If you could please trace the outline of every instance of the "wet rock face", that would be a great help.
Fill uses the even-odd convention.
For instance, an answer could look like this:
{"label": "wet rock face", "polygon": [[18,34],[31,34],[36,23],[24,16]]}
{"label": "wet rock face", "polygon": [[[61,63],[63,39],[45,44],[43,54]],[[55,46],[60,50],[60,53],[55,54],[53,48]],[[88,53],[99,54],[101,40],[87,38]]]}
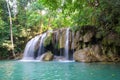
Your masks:
{"label": "wet rock face", "polygon": [[79,51],[74,52],[73,57],[75,61],[80,62],[119,62],[120,60],[119,56],[115,54],[111,53],[110,55],[110,52],[108,56],[108,54],[103,54],[102,52],[102,48],[98,45],[92,45],[92,47],[88,47],[83,49],[77,50]]}
{"label": "wet rock face", "polygon": [[61,29],[59,34],[60,34],[59,42],[60,46],[58,47],[62,48],[66,47],[63,45],[65,45],[65,41],[66,35],[65,37],[66,33],[66,29]]}
{"label": "wet rock face", "polygon": [[87,32],[83,37],[83,42],[90,42],[92,38],[94,35],[94,33],[90,31],[91,32]]}

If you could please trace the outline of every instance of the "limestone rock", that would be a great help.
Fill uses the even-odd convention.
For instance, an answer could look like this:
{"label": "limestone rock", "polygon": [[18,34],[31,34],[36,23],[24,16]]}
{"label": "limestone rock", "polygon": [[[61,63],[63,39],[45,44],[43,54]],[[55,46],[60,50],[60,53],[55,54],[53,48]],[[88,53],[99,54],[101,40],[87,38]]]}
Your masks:
{"label": "limestone rock", "polygon": [[92,45],[91,49],[92,55],[94,55],[99,61],[103,61],[101,59],[102,55],[103,55],[101,46],[97,44],[96,45]]}
{"label": "limestone rock", "polygon": [[75,50],[73,49],[79,50],[82,45],[80,45],[81,41],[82,43],[83,37],[80,32],[81,31],[77,31],[75,34],[73,39],[74,39],[71,43],[71,49]]}
{"label": "limestone rock", "polygon": [[102,50],[100,45],[96,44],[97,45],[92,45],[92,50],[93,50],[95,54],[99,54],[102,55]]}
{"label": "limestone rock", "polygon": [[83,49],[82,49],[78,51],[76,51],[73,55],[74,60],[80,62],[93,62],[97,61],[96,56],[95,58],[92,54],[91,56],[90,49],[89,48],[85,48]]}
{"label": "limestone rock", "polygon": [[65,43],[65,39],[66,35],[65,37],[66,33],[66,29],[62,29],[60,32],[60,36],[61,36],[59,40],[60,48],[64,48]]}
{"label": "limestone rock", "polygon": [[90,42],[91,40],[94,35],[94,33],[90,31],[86,33],[83,37],[83,42]]}
{"label": "limestone rock", "polygon": [[75,40],[79,40],[80,36],[80,31],[77,31],[75,35]]}
{"label": "limestone rock", "polygon": [[119,46],[120,46],[120,38],[118,34],[112,32],[110,33],[103,38],[102,43],[104,45],[109,45],[113,44]]}
{"label": "limestone rock", "polygon": [[52,61],[54,57],[54,56],[50,51],[48,52],[47,52],[42,55],[42,59],[40,60],[45,61]]}
{"label": "limestone rock", "polygon": [[50,44],[53,40],[52,39],[52,35],[53,33],[52,32],[48,32],[45,38],[44,42],[44,46],[50,45]]}

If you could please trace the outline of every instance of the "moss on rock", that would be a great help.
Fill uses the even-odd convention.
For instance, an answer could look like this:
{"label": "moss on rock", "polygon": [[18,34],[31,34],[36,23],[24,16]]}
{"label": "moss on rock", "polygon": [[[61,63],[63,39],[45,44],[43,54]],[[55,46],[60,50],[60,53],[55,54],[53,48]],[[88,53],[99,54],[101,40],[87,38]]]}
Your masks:
{"label": "moss on rock", "polygon": [[54,54],[53,56],[52,52],[49,51],[45,53],[44,54],[42,61],[52,61],[54,57]]}
{"label": "moss on rock", "polygon": [[44,46],[50,45],[51,42],[52,44],[52,33],[48,33],[44,41]]}

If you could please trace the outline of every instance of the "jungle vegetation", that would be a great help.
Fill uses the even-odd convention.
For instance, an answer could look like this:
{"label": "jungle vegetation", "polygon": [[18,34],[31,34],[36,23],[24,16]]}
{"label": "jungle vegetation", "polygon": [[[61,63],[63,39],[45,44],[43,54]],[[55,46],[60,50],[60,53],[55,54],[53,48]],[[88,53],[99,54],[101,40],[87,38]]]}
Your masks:
{"label": "jungle vegetation", "polygon": [[96,27],[103,31],[103,34],[108,31],[113,31],[120,35],[120,0],[1,0],[0,3],[0,59],[4,58],[8,58],[10,56],[14,56],[18,54],[23,53],[26,42],[36,35],[40,34],[48,30],[58,29],[64,27],[69,27],[74,31],[81,27],[85,25],[91,25]]}

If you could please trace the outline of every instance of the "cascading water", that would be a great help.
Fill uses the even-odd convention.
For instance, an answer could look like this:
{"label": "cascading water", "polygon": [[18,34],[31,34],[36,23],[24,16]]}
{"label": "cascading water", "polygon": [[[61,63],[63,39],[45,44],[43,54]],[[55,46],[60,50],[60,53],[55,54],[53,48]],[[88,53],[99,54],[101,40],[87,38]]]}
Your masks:
{"label": "cascading water", "polygon": [[74,32],[72,32],[72,44],[73,42],[72,46],[73,48],[73,52],[71,53],[74,53]]}
{"label": "cascading water", "polygon": [[38,52],[37,59],[40,59],[40,56],[43,55],[41,54],[45,52],[43,44],[44,44],[45,36],[46,38],[46,33],[44,33],[41,37],[40,43],[39,46],[40,44]]}
{"label": "cascading water", "polygon": [[[51,52],[52,50],[55,57],[56,54],[58,56],[58,60],[68,61],[72,59],[71,58],[70,56],[72,55],[69,55],[69,45],[72,43],[69,43],[69,39],[72,38],[68,35],[70,34],[70,30],[68,27],[65,32],[66,32],[65,35],[61,32],[63,31],[63,33],[65,29],[61,29],[61,31],[59,31],[55,32],[54,38],[53,36],[52,38],[52,42],[50,43],[55,42],[55,44],[49,44],[49,46],[56,46],[57,44],[57,47],[60,43],[61,45],[63,44],[63,40],[62,40],[63,38],[61,37],[65,36],[65,42],[63,46],[64,46],[64,50],[61,49],[63,48],[57,48],[54,52],[52,49],[49,48],[49,49],[47,48],[49,47],[44,46],[44,42],[47,41],[44,39],[47,39],[46,36],[47,38],[49,33],[47,32],[41,35],[35,37],[30,40],[27,44],[25,48],[24,54],[22,59],[23,61],[26,60],[24,61],[30,60],[28,61],[35,60],[37,61],[38,59],[39,61],[43,59],[44,55],[43,53],[45,53],[45,51],[49,50],[50,49]],[[52,31],[48,31],[50,32],[54,33]],[[60,55],[59,53],[60,51]],[[64,52],[64,56],[63,54]],[[57,50],[58,49],[58,52]]]}
{"label": "cascading water", "polygon": [[34,56],[35,46],[40,37],[40,36],[41,35],[37,36],[31,39],[27,44],[25,48],[24,53],[22,60],[33,60],[34,58]]}
{"label": "cascading water", "polygon": [[67,28],[65,38],[66,36],[65,42],[66,40],[65,44],[65,48],[64,53],[66,61],[67,60],[69,60],[69,30],[71,29]]}
{"label": "cascading water", "polygon": [[[55,37],[55,47],[59,46],[58,45],[58,32],[56,32]],[[55,51],[55,55],[59,54],[58,53],[57,48]]]}

